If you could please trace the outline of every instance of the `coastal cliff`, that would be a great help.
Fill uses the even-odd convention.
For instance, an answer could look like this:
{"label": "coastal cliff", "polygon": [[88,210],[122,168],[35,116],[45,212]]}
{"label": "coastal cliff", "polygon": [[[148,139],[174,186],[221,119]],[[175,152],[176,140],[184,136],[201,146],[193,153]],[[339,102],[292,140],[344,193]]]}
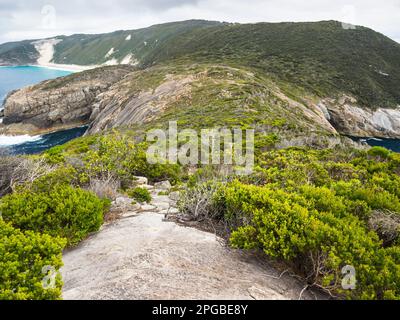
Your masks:
{"label": "coastal cliff", "polygon": [[[46,82],[11,93],[5,101],[0,134],[37,134],[85,124],[90,126],[88,133],[94,133],[118,127],[140,125],[165,115],[170,121],[174,118],[183,121],[180,117],[198,116],[199,111],[210,113],[219,108],[220,125],[226,125],[226,113],[245,124],[256,123],[265,131],[284,131],[293,137],[310,134],[347,135],[362,137],[400,137],[400,81],[398,77],[400,70],[400,44],[370,29],[358,26],[353,29],[344,29],[342,22],[326,21],[311,23],[278,23],[234,24],[192,20],[154,26],[148,28],[100,35],[78,35],[0,45],[0,64],[13,63],[6,58],[12,53],[22,61],[35,60],[39,64],[66,63],[92,69],[68,77]],[[204,125],[210,121],[203,115]],[[99,65],[112,65],[105,67],[93,68]],[[25,59],[23,54],[31,56]]]}
{"label": "coastal cliff", "polygon": [[[280,129],[294,135],[300,131],[302,136],[315,132],[330,135],[340,134],[357,137],[400,138],[400,108],[362,108],[354,97],[344,95],[338,98],[325,98],[316,103],[313,97],[298,97],[294,99],[270,79],[259,80],[257,76],[247,70],[215,65],[187,65],[184,72],[181,67],[164,66],[139,70],[131,66],[112,66],[99,68],[42,83],[11,92],[6,98],[1,116],[3,120],[0,124],[0,134],[14,135],[23,134],[35,135],[88,124],[88,134],[97,133],[120,127],[144,124],[169,114],[170,120],[181,119],[180,113],[193,109],[198,109],[207,105],[211,108],[222,103],[231,103],[233,113],[236,104],[241,100],[245,109],[249,99],[262,98],[263,101],[253,101],[255,106],[261,103],[268,103],[268,110],[265,110],[264,122],[268,122],[268,118],[285,118],[287,130]],[[248,92],[239,100],[233,99],[243,88],[242,80],[248,82],[251,87],[263,86],[265,92]],[[200,95],[201,101],[196,101],[192,95]],[[223,88],[216,93],[214,88]]]}
{"label": "coastal cliff", "polygon": [[[13,92],[6,98],[3,122],[0,126],[0,134],[25,134],[34,135],[87,124],[89,134],[97,133],[116,128],[154,123],[161,118],[170,121],[178,121],[185,126],[193,126],[192,117],[203,110],[204,120],[197,123],[203,125],[220,118],[223,126],[226,119],[232,117],[232,121],[239,121],[242,117],[248,121],[263,121],[260,130],[264,132],[273,131],[287,132],[293,135],[319,132],[329,135],[337,135],[336,131],[325,117],[323,112],[313,103],[295,101],[282,91],[277,84],[267,78],[260,79],[257,75],[243,68],[235,68],[217,65],[201,65],[169,66],[164,65],[136,71],[134,67],[123,66],[104,67],[49,81]],[[275,124],[275,119],[284,119],[281,124]]]}
{"label": "coastal cliff", "polygon": [[355,98],[344,95],[342,97],[334,99],[326,99],[322,100],[319,106],[326,111],[327,118],[337,130],[340,134],[349,135],[355,137],[366,137],[389,138],[400,139],[400,105],[394,108],[362,108]]}
{"label": "coastal cliff", "polygon": [[[181,37],[174,37],[169,33],[152,33],[152,40],[124,33],[121,42],[128,43],[133,39],[146,48],[138,64],[100,67],[11,92],[6,99],[0,121],[0,134],[39,134],[85,124],[86,135],[32,156],[20,156],[7,151],[0,155],[0,233],[5,239],[0,247],[0,265],[13,267],[0,269],[0,299],[131,299],[135,298],[286,299],[320,298],[312,289],[336,299],[400,299],[400,257],[400,154],[381,147],[369,147],[342,135],[400,137],[399,91],[400,45],[366,28],[345,29],[337,22],[209,26],[211,32],[188,31]],[[75,46],[64,38],[53,45],[72,49],[73,54],[65,56],[60,48],[55,48],[55,60],[46,57],[45,61],[89,59],[82,63],[96,63],[105,59],[120,62],[114,54],[124,57],[131,50],[100,38],[95,48],[89,44]],[[178,135],[179,161],[149,161],[149,145],[144,138],[149,129],[167,130],[174,120],[179,130],[200,144],[187,143]],[[44,287],[43,266],[50,266],[61,273],[65,286],[57,274],[54,288]],[[222,129],[209,150],[205,149],[203,129]],[[357,272],[356,287],[345,291],[343,272]],[[224,157],[215,162],[217,141],[224,144]],[[237,133],[247,131],[254,142],[236,140]],[[171,129],[168,139],[169,155],[177,149],[172,145]],[[181,160],[181,155],[196,158],[190,165]],[[48,40],[39,43],[42,52],[48,51]],[[241,159],[246,161],[246,172],[239,170]],[[80,34],[75,40],[88,40]],[[158,30],[176,25],[158,26]]]}
{"label": "coastal cliff", "polygon": [[11,92],[7,97],[4,103],[3,120],[0,126],[0,133],[5,134],[35,134],[60,130],[77,126],[88,123],[89,118],[92,113],[91,104],[99,94],[107,90],[111,85],[119,80],[132,71],[132,67],[124,66],[116,67],[105,67],[52,80]]}

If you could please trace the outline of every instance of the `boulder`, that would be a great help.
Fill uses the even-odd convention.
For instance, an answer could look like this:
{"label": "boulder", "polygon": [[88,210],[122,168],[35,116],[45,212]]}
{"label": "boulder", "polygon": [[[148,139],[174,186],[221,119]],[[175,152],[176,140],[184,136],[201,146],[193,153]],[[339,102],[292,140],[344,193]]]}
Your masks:
{"label": "boulder", "polygon": [[122,213],[130,211],[136,211],[140,210],[141,206],[133,201],[132,199],[125,197],[119,197],[114,201],[112,202],[110,210],[112,212],[122,212]]}
{"label": "boulder", "polygon": [[171,187],[171,183],[167,180],[168,181],[164,181],[156,183],[155,183],[154,187],[157,189],[164,190],[170,190],[172,186]]}
{"label": "boulder", "polygon": [[133,176],[134,184],[137,185],[141,185],[139,186],[148,185],[148,178],[139,176],[135,176],[134,178]]}
{"label": "boulder", "polygon": [[174,191],[176,192],[171,192],[169,195],[169,197],[171,200],[176,202],[177,201],[180,199],[180,192],[178,191]]}
{"label": "boulder", "polygon": [[140,210],[143,211],[157,211],[157,207],[153,205],[145,204],[146,205],[142,205]]}

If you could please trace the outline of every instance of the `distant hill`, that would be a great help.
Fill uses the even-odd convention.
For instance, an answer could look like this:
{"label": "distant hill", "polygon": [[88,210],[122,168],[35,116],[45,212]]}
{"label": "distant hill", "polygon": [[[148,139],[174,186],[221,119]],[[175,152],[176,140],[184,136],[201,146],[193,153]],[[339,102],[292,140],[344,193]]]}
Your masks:
{"label": "distant hill", "polygon": [[[276,80],[294,85],[320,97],[331,97],[338,94],[348,94],[356,97],[360,104],[367,107],[394,107],[400,104],[400,44],[379,33],[364,27],[344,28],[340,22],[330,21],[307,23],[275,23],[235,24],[196,20],[157,25],[143,29],[96,35],[79,35],[55,37],[60,41],[55,45],[53,62],[61,64],[95,65],[127,63],[145,67],[159,63],[164,63],[175,60],[224,63],[255,68],[267,74]],[[0,64],[22,64],[33,63],[39,56],[31,40],[0,45]]]}

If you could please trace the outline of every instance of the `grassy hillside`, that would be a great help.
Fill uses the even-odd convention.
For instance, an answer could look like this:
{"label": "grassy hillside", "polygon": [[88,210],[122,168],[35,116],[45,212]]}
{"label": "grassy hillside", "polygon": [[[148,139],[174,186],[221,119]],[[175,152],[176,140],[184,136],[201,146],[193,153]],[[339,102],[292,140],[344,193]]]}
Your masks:
{"label": "grassy hillside", "polygon": [[[393,107],[400,104],[400,44],[368,28],[344,29],[340,22],[332,21],[309,23],[279,23],[233,24],[196,20],[168,23],[131,31],[121,31],[97,35],[79,35],[57,37],[62,40],[55,48],[54,62],[59,63],[86,65],[97,65],[112,61],[120,63],[131,56],[131,63],[137,63],[144,67],[158,63],[177,59],[191,62],[195,61],[227,63],[256,68],[282,82],[295,84],[320,97],[333,96],[337,94],[350,94],[356,97],[362,105],[369,107]],[[20,43],[4,44],[0,46],[0,63],[31,63],[38,54],[29,41]]]}
{"label": "grassy hillside", "polygon": [[35,64],[39,55],[31,41],[23,41],[21,42],[16,42],[8,43],[0,45],[0,65],[4,64],[5,65],[13,65],[30,64]]}
{"label": "grassy hillside", "polygon": [[205,32],[197,30],[183,36],[175,38],[156,51],[144,64],[149,64],[162,60],[166,60],[176,57],[189,57],[193,60],[233,61],[238,64],[243,64],[260,69],[278,79],[301,86],[306,89],[321,96],[328,96],[338,93],[350,93],[357,97],[360,102],[368,106],[377,106],[388,107],[400,104],[400,93],[398,89],[400,85],[400,45],[388,38],[367,28],[359,27],[355,30],[343,28],[341,23],[332,21],[313,23],[280,23],[276,24],[264,23],[242,25],[238,24],[215,27]]}
{"label": "grassy hillside", "polygon": [[[206,28],[218,25],[220,23],[198,20],[187,21],[157,25],[147,28],[137,30],[125,31],[117,31],[112,33],[96,35],[75,35],[68,37],[59,37],[64,40],[56,46],[55,51],[54,62],[61,63],[84,65],[96,65],[104,63],[112,59],[121,62],[127,55],[131,54],[139,61],[147,60],[147,56],[155,51],[158,51],[161,46],[174,38],[182,36],[195,30],[202,30],[203,33]],[[113,52],[109,54],[113,47]]]}

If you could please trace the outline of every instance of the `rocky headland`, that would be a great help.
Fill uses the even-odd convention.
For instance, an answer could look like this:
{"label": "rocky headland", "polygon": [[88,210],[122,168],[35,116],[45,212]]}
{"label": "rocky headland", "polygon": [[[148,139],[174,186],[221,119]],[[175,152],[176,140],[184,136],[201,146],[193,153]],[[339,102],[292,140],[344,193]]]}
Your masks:
{"label": "rocky headland", "polygon": [[[203,71],[175,73],[177,71],[163,68],[159,70],[139,70],[132,66],[120,66],[103,67],[44,82],[11,92],[4,101],[4,109],[0,114],[0,134],[13,135],[27,134],[34,135],[85,125],[89,126],[88,133],[97,133],[114,128],[146,123],[155,119],[178,101],[190,99],[193,86],[201,86],[204,81],[214,81],[216,85],[226,84],[228,80],[233,84],[240,85],[239,79],[215,79],[206,67]],[[366,108],[357,103],[356,99],[347,95],[336,98],[327,98],[318,100],[314,98],[301,97],[301,102],[292,99],[273,83],[269,82],[268,89],[275,98],[277,112],[297,112],[302,116],[296,119],[298,125],[310,128],[318,128],[331,135],[341,134],[358,137],[400,138],[400,108],[391,109],[385,108]],[[254,75],[246,73],[247,81],[257,81]],[[160,72],[157,79],[152,78],[156,72]],[[228,73],[231,68],[223,67]]]}

